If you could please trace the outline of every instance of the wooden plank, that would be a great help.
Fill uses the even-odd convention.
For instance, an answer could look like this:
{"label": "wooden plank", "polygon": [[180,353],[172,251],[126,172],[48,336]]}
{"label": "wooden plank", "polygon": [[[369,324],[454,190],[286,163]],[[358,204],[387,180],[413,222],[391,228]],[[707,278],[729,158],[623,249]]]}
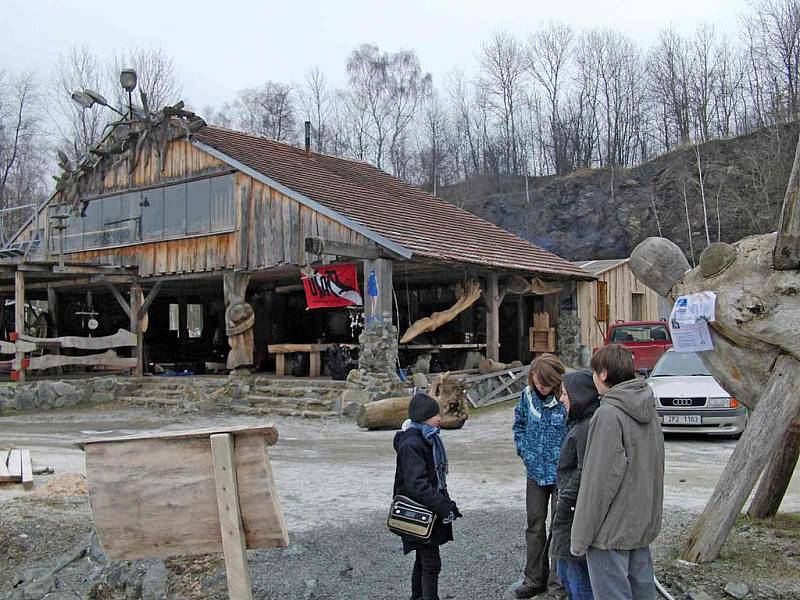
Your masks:
{"label": "wooden plank", "polygon": [[144,318],[150,306],[154,300],[158,293],[161,288],[163,281],[157,280],[153,286],[149,291],[142,305],[139,310],[138,314],[140,319]]}
{"label": "wooden plank", "polygon": [[490,273],[487,277],[487,288],[485,294],[487,308],[486,313],[486,341],[487,339],[486,357],[492,360],[499,361],[499,349],[500,345],[499,336],[499,308],[501,300],[499,294],[498,276],[497,273]]}
{"label": "wooden plank", "polygon": [[783,429],[800,411],[800,362],[787,355],[781,355],[777,360],[761,398],[751,413],[746,427],[740,440],[730,457],[713,493],[688,540],[683,559],[693,562],[707,562],[716,558],[729,532],[769,458],[775,454],[783,436],[773,434]]}
{"label": "wooden plank", "polygon": [[206,438],[213,434],[224,433],[238,434],[243,433],[258,435],[263,438],[264,442],[270,446],[278,442],[278,432],[273,423],[267,422],[257,425],[222,425],[214,427],[169,431],[160,430],[148,431],[121,436],[110,436],[90,437],[74,442],[76,446],[82,449],[88,444],[111,443],[159,439],[183,439]]}
{"label": "wooden plank", "polygon": [[33,487],[33,481],[32,466],[30,450],[24,449],[21,452],[21,481],[24,488],[29,489]]}
{"label": "wooden plank", "polygon": [[36,345],[26,341],[20,340],[15,343],[4,341],[0,341],[0,354],[14,354],[18,352],[27,353],[32,352],[36,350]]}
{"label": "wooden plank", "polygon": [[[119,329],[115,334],[108,336],[95,337],[65,336],[53,338],[40,338],[26,335],[22,337],[22,342],[29,344],[23,348],[33,347],[30,349],[25,349],[24,352],[31,352],[36,349],[38,344],[47,344],[56,343],[62,348],[72,348],[88,350],[101,350],[122,347],[136,346],[136,336],[130,331]],[[18,341],[17,346],[21,345]]]}
{"label": "wooden plank", "polygon": [[123,309],[128,317],[131,318],[131,309],[129,304],[122,295],[118,289],[114,285],[104,279],[103,282]]}
{"label": "wooden plank", "polygon": [[[25,333],[24,319],[25,309],[25,282],[24,273],[20,271],[16,271],[14,280],[15,284],[15,313],[14,330],[18,337]],[[25,382],[25,371],[20,367],[25,354],[18,349],[15,355],[15,362],[20,365],[18,369],[18,382]]]}
{"label": "wooden plank", "polygon": [[[87,477],[95,526],[107,557],[112,560],[145,558],[219,552],[223,549],[209,438],[209,433],[200,437],[139,439],[116,443],[85,443]],[[259,434],[244,432],[234,435],[236,468],[242,520],[248,549],[287,546],[288,539],[268,461],[265,438]]]}
{"label": "wooden plank", "polygon": [[800,433],[790,427],[785,431],[781,442],[775,455],[770,457],[770,461],[761,478],[760,483],[748,509],[748,516],[760,519],[770,518],[776,515],[790,483],[792,477],[800,455]]}
{"label": "wooden plank", "polygon": [[239,503],[233,436],[229,434],[215,434],[210,436],[212,458],[223,551],[225,560],[228,595],[231,600],[251,600],[253,595],[246,553],[246,546]]}
{"label": "wooden plank", "polygon": [[5,450],[0,450],[0,482],[8,482],[12,481],[8,468],[7,464],[9,452]]}
{"label": "wooden plank", "polygon": [[137,358],[127,358],[119,357],[113,350],[108,350],[106,353],[81,356],[47,355],[29,358],[29,370],[41,370],[54,367],[73,366],[99,366],[123,369],[128,368],[135,368],[137,365]]}
{"label": "wooden plank", "polygon": [[12,449],[9,453],[7,466],[10,479],[17,482],[21,481],[22,475],[22,468],[21,453],[19,449]]}
{"label": "wooden plank", "polygon": [[291,344],[272,344],[268,345],[268,352],[277,354],[280,353],[305,352],[320,352],[327,351],[333,344]]}

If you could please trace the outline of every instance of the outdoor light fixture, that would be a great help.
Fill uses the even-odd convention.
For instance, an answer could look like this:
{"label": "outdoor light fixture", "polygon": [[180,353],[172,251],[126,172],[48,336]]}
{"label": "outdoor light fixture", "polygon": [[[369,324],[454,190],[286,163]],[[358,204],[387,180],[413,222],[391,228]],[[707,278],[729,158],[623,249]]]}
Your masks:
{"label": "outdoor light fixture", "polygon": [[87,109],[91,108],[95,103],[94,98],[85,92],[80,91],[76,91],[72,93],[71,97],[74,102],[82,107],[82,108]]}
{"label": "outdoor light fixture", "polygon": [[108,106],[108,103],[104,96],[97,92],[89,89],[85,89],[82,93],[88,96],[97,104],[104,106]]}
{"label": "outdoor light fixture", "polygon": [[149,207],[150,205],[148,198],[145,196],[144,196],[142,201],[140,201],[139,206],[142,207]]}
{"label": "outdoor light fixture", "polygon": [[120,83],[123,88],[127,93],[131,94],[136,87],[137,83],[137,73],[132,69],[123,69],[120,74]]}

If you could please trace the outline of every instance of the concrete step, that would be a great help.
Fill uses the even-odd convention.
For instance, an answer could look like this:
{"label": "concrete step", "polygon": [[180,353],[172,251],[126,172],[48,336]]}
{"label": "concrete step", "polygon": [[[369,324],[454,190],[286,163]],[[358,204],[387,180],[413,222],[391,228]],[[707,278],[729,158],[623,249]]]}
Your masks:
{"label": "concrete step", "polygon": [[279,407],[295,407],[303,409],[318,409],[331,410],[337,403],[337,399],[321,399],[317,397],[289,397],[265,395],[252,394],[247,397],[252,405],[263,405]]}
{"label": "concrete step", "polygon": [[328,399],[333,400],[341,397],[342,390],[334,389],[307,387],[299,387],[295,388],[263,386],[251,387],[251,395],[293,398],[307,398],[311,397]]}
{"label": "concrete step", "polygon": [[121,400],[134,405],[149,406],[157,405],[166,406],[175,406],[183,404],[181,398],[152,396],[127,396],[119,399]]}
{"label": "concrete step", "polygon": [[231,408],[233,412],[240,414],[253,415],[271,415],[306,418],[339,418],[339,412],[319,410],[299,410],[285,407],[251,406],[247,406],[233,405]]}
{"label": "concrete step", "polygon": [[346,381],[316,379],[298,378],[280,379],[261,377],[256,377],[252,382],[253,387],[293,388],[299,387],[302,388],[327,389],[334,389],[343,390],[348,386]]}

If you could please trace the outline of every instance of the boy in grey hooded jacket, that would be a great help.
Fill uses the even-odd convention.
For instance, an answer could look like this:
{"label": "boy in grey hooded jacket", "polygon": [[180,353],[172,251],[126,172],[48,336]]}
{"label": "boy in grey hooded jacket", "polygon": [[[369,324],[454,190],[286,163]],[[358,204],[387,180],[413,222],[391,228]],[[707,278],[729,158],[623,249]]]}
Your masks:
{"label": "boy in grey hooded jacket", "polygon": [[603,400],[591,421],[571,537],[571,553],[576,556],[586,555],[593,592],[596,598],[633,599],[655,599],[654,576],[649,546],[659,533],[662,516],[664,463],[664,442],[652,392],[645,381],[636,379],[632,356],[629,350],[619,345],[610,345],[599,350],[591,360],[594,381]]}

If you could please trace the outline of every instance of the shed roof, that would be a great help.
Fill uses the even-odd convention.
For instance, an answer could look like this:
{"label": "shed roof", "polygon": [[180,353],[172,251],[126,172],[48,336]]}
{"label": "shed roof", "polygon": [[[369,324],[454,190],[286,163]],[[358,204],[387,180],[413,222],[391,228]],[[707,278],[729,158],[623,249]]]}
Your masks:
{"label": "shed roof", "polygon": [[574,261],[572,264],[577,266],[583,270],[587,271],[593,275],[599,275],[628,262],[630,258],[622,258],[618,259],[606,259],[583,261]]}
{"label": "shed roof", "polygon": [[325,209],[344,223],[365,229],[377,243],[409,250],[416,256],[448,262],[459,262],[561,277],[588,279],[592,278],[580,267],[446,201],[398,179],[367,163],[312,152],[308,157],[302,149],[262,137],[214,126],[207,126],[193,134],[193,142],[235,167],[243,165],[263,177],[266,183],[284,186],[298,201]]}

